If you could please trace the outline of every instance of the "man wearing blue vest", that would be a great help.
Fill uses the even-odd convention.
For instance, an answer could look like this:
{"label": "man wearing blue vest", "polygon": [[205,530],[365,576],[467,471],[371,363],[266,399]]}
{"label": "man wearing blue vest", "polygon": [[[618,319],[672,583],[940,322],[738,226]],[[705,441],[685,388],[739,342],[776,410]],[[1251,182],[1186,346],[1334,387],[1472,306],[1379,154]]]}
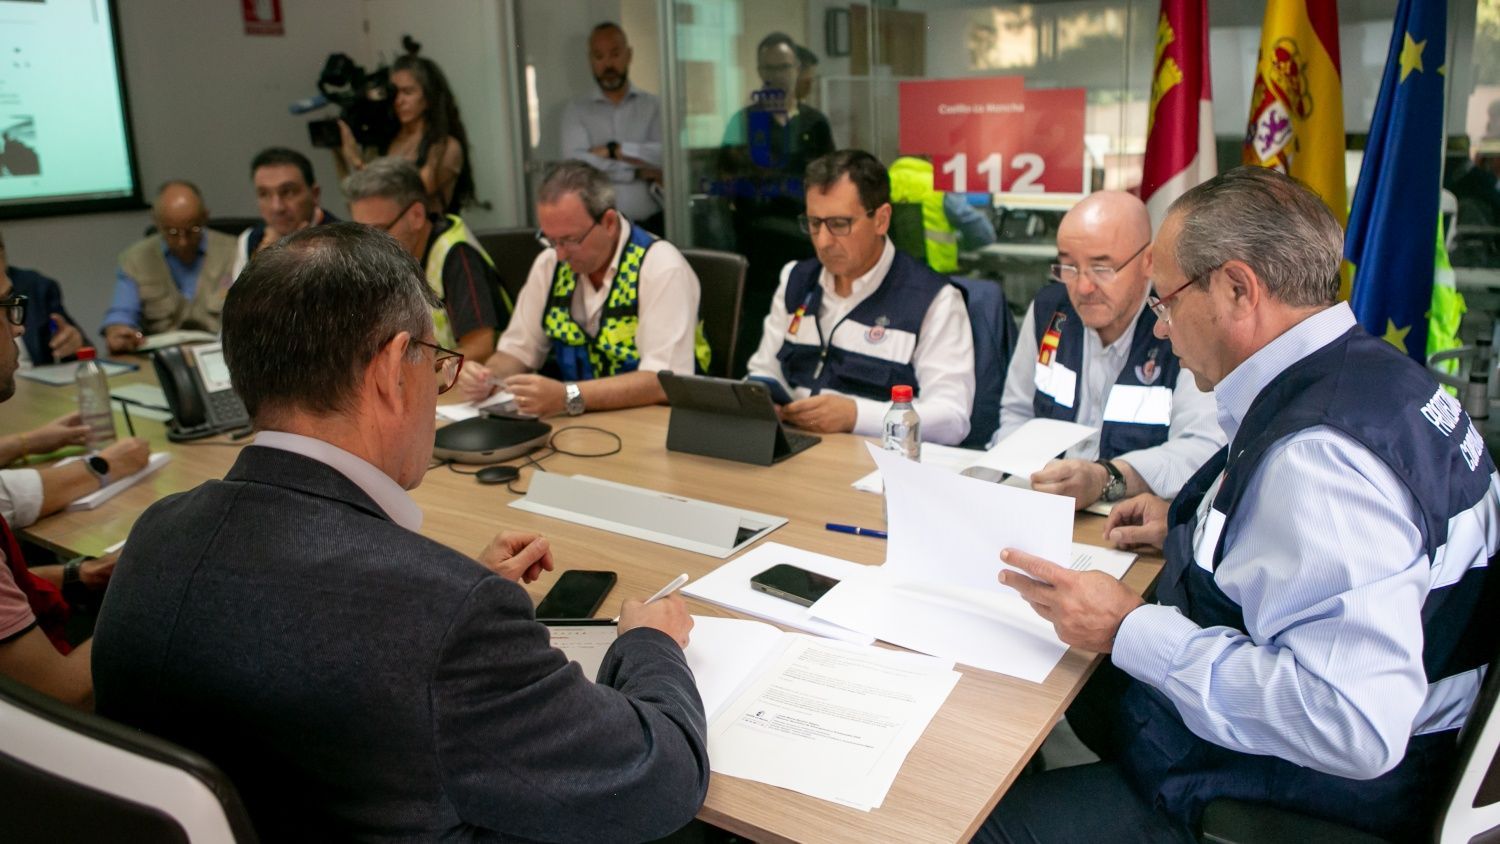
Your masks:
{"label": "man wearing blue vest", "polygon": [[954,446],[967,436],[975,383],[972,329],[961,292],[949,279],[894,248],[887,235],[891,214],[889,176],[878,158],[859,150],[843,150],[815,160],[805,171],[806,211],[799,221],[811,238],[818,257],[786,265],[765,322],[761,342],[749,363],[749,377],[769,383],[779,398],[790,399],[781,409],[785,422],[815,432],[851,432],[863,436],[879,436],[893,385],[913,386],[923,440]]}
{"label": "man wearing blue vest", "polygon": [[538,191],[539,238],[547,248],[537,258],[517,299],[514,316],[485,366],[463,366],[458,388],[469,401],[483,398],[503,384],[521,413],[537,416],[634,407],[666,401],[656,373],[665,370],[682,373],[707,370],[710,352],[698,316],[700,293],[698,278],[674,245],[653,236],[615,209],[615,189],[608,175],[584,161],[570,160],[550,165]]}
{"label": "man wearing blue vest", "polygon": [[252,256],[284,237],[310,226],[338,222],[338,218],[320,206],[320,190],[310,161],[298,151],[284,147],[270,147],[256,154],[250,165],[252,181],[262,222],[247,229],[237,237],[237,256],[231,273],[237,279]]}
{"label": "man wearing blue vest", "polygon": [[1154,244],[1157,327],[1204,389],[1211,387],[1229,444],[1188,481],[1173,503],[1143,495],[1114,508],[1105,533],[1115,543],[1160,545],[1167,559],[1151,605],[1107,575],[1070,571],[1013,549],[1004,549],[1002,582],[1017,589],[1069,645],[1111,655],[1068,711],[1069,722],[1104,761],[1021,777],[975,840],[1192,841],[1204,806],[1220,796],[1266,804],[1367,830],[1391,841],[1422,837],[1454,765],[1456,742],[1495,650],[1500,608],[1489,565],[1500,542],[1500,481],[1479,429],[1418,364],[1357,326],[1348,304],[1336,301],[1343,232],[1317,196],[1274,170],[1239,167],[1194,188],[1173,204]]}
{"label": "man wearing blue vest", "polygon": [[1142,200],[1120,191],[1099,191],[1085,198],[1065,215],[1057,232],[1058,260],[1050,268],[1055,282],[1039,291],[1026,315],[1005,381],[998,429],[992,445],[1035,417],[1072,421],[1100,430],[1031,477],[1033,489],[1073,497],[1080,510],[1101,499],[1111,503],[1146,491],[1168,498],[1226,441],[1215,418],[1213,400],[1183,372],[1168,340],[1154,336],[1155,316],[1145,305],[1152,269],[1150,217]]}

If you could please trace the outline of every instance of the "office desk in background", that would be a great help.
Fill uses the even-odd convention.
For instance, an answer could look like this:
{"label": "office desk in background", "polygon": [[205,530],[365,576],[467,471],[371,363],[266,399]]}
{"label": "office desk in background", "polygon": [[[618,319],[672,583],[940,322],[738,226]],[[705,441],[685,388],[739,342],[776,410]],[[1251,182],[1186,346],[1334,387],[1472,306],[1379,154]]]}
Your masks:
{"label": "office desk in background", "polygon": [[[910,754],[881,809],[866,813],[767,785],[715,775],[700,819],[756,841],[967,841],[1056,722],[1094,666],[1094,656],[1071,650],[1041,685],[961,666],[963,678]],[[881,526],[881,497],[851,489],[850,483],[871,469],[861,438],[845,435],[826,436],[820,445],[772,467],[759,467],[665,451],[667,407],[653,407],[551,420],[565,449],[581,452],[608,451],[613,439],[575,426],[598,426],[621,436],[621,452],[603,459],[555,455],[542,461],[547,471],[589,475],[791,518],[787,525],[769,536],[774,541],[870,565],[884,561],[882,540],[828,532],[825,522]],[[501,529],[529,529],[548,535],[558,567],[616,569],[620,580],[599,615],[613,615],[624,598],[645,599],[681,571],[700,578],[721,562],[708,557],[507,508],[516,497],[501,486],[481,486],[472,478],[440,467],[430,470],[413,496],[425,513],[423,533],[462,552],[475,554]],[[170,449],[175,457],[163,470],[94,511],[53,515],[26,531],[31,539],[60,550],[94,554],[126,536],[137,515],[158,498],[224,475],[243,446],[219,437],[199,445],[168,444],[161,423],[138,419],[136,429],[157,449]],[[0,407],[6,430],[25,430],[74,409],[74,391],[21,381],[14,399]],[[1135,564],[1124,582],[1142,592],[1160,568],[1158,557]],[[1102,518],[1080,514],[1073,536],[1079,541],[1099,545]],[[556,573],[527,588],[538,600],[556,579]],[[733,615],[719,608],[690,601],[693,613]],[[149,366],[118,381],[154,382]],[[533,469],[527,468],[516,486],[523,491]]]}

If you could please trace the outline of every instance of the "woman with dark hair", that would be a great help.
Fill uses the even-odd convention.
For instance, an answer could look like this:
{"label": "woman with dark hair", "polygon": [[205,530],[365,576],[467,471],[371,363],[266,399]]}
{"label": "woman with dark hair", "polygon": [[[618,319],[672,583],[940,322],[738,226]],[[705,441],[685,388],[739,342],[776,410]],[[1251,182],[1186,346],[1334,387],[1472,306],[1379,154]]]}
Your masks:
{"label": "woman with dark hair", "polygon": [[[394,91],[393,110],[401,128],[388,146],[377,151],[380,156],[395,156],[407,159],[417,165],[427,192],[429,210],[438,213],[457,213],[461,207],[474,199],[474,182],[468,159],[468,141],[457,104],[444,74],[434,61],[409,53],[394,61],[390,78]],[[347,125],[340,121],[342,140],[339,161],[343,168],[357,170],[363,168],[366,160]]]}

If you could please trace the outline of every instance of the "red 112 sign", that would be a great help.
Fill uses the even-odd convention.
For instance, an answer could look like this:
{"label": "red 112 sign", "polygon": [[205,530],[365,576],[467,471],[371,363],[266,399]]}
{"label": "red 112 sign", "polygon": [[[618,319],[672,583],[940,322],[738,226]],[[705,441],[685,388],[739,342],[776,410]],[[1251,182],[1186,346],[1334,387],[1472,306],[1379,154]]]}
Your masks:
{"label": "red 112 sign", "polygon": [[987,77],[967,79],[914,81],[900,83],[900,149],[903,154],[928,154],[934,163],[935,188],[942,191],[1003,193],[1076,194],[1084,193],[1084,89],[1025,89],[1022,77]]}

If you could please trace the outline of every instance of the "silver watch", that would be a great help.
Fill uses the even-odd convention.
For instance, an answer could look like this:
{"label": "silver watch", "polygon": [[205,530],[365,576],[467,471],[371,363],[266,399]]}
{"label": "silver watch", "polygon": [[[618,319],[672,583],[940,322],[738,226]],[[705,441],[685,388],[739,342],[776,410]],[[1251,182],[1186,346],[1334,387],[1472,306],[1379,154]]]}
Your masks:
{"label": "silver watch", "polygon": [[1108,474],[1108,479],[1101,492],[1101,499],[1106,502],[1114,502],[1123,499],[1126,494],[1126,481],[1121,470],[1110,461],[1101,459],[1096,462],[1104,467]]}
{"label": "silver watch", "polygon": [[565,405],[566,411],[569,416],[577,416],[583,413],[585,409],[583,397],[580,388],[576,383],[569,382],[564,384],[565,392]]}

